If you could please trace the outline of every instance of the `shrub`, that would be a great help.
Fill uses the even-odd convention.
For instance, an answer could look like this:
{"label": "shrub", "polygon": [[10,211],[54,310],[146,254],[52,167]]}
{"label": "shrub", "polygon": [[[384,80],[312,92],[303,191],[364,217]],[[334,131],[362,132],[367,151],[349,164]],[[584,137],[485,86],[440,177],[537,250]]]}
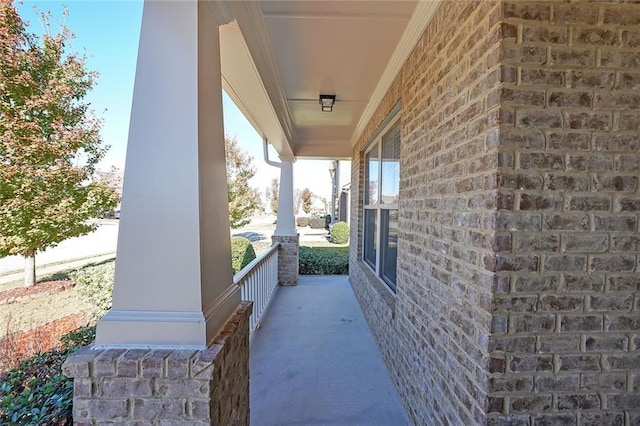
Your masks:
{"label": "shrub", "polygon": [[70,354],[92,342],[95,337],[95,327],[81,328],[62,337],[60,348],[43,353],[23,361],[15,368],[0,377],[0,424],[24,424],[73,425],[72,413],[73,380],[63,375],[61,367],[63,363]]}
{"label": "shrub", "polygon": [[309,226],[309,217],[305,217],[303,216],[301,217],[297,217],[296,220],[296,225],[299,227],[305,227]]}
{"label": "shrub", "polygon": [[234,275],[241,270],[252,261],[256,258],[256,255],[253,247],[248,239],[244,237],[231,237],[232,260],[232,264]]}
{"label": "shrub", "polygon": [[346,244],[349,240],[349,227],[347,223],[343,221],[341,221],[334,224],[331,230],[331,243],[336,244]]}
{"label": "shrub", "polygon": [[324,217],[311,217],[309,221],[309,226],[313,229],[324,229],[325,227],[325,221]]}
{"label": "shrub", "polygon": [[344,275],[348,274],[349,266],[349,247],[313,247],[301,246],[299,249],[299,274],[304,275]]}
{"label": "shrub", "polygon": [[81,298],[91,304],[95,308],[93,313],[96,318],[100,318],[111,308],[114,278],[115,272],[115,261],[110,261],[103,263],[89,266],[70,272],[69,277],[76,285],[76,290]]}

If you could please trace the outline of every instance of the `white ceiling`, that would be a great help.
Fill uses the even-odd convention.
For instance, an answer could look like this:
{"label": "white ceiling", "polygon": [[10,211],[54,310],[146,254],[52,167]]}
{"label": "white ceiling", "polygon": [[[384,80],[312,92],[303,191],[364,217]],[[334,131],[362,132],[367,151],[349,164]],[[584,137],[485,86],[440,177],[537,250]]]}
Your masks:
{"label": "white ceiling", "polygon": [[[225,89],[258,131],[269,140],[283,156],[327,158],[345,158],[351,156],[351,142],[368,104],[371,100],[404,34],[416,8],[417,1],[343,0],[298,0],[280,1],[264,0],[260,2],[231,1],[229,5],[235,16],[235,22],[221,27],[221,48],[223,76]],[[318,103],[319,93],[336,94],[336,104],[332,113],[322,112]]]}

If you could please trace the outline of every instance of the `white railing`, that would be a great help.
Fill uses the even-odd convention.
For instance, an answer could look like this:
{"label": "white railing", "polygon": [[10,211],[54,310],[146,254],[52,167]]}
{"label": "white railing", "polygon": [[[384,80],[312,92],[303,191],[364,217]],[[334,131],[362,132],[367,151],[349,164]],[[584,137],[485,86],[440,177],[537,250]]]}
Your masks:
{"label": "white railing", "polygon": [[234,276],[234,284],[241,286],[241,294],[242,300],[248,300],[253,302],[253,311],[249,320],[250,332],[250,336],[259,326],[259,322],[262,316],[269,304],[278,284],[278,251],[279,243],[276,243],[271,246],[263,253],[246,266]]}

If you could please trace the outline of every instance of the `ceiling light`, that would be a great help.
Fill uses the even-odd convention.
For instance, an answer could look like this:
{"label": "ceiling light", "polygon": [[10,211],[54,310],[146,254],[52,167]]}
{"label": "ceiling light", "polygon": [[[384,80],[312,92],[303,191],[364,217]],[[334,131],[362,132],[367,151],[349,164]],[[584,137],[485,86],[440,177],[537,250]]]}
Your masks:
{"label": "ceiling light", "polygon": [[331,112],[335,103],[335,98],[337,97],[335,95],[321,94],[319,96],[319,102],[321,106],[321,110],[324,112]]}

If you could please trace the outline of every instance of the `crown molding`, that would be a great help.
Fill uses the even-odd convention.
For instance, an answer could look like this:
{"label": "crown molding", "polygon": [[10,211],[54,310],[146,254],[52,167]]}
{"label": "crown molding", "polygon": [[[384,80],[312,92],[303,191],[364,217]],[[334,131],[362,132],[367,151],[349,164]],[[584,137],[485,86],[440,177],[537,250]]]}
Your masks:
{"label": "crown molding", "polygon": [[382,75],[374,91],[357,124],[351,139],[351,146],[355,145],[395,79],[427,27],[431,21],[436,11],[445,0],[419,0],[403,34]]}
{"label": "crown molding", "polygon": [[218,0],[210,0],[209,3],[217,22],[219,26],[224,25],[234,20],[233,12],[230,7],[229,2],[225,0],[222,1]]}

